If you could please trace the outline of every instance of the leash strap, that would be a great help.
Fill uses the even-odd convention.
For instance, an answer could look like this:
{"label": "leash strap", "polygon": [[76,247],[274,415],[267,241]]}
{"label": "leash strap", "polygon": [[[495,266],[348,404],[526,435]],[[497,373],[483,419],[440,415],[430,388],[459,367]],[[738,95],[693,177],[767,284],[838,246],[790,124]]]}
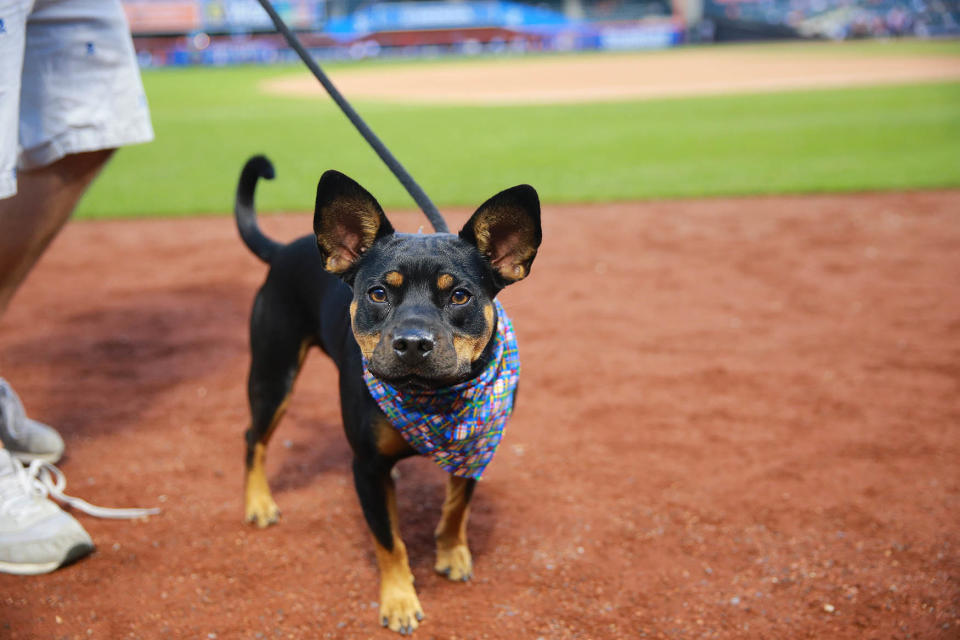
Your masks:
{"label": "leash strap", "polygon": [[258,0],[273,22],[276,28],[296,52],[341,110],[397,178],[425,214],[436,232],[443,233],[449,232],[448,226],[433,202],[342,95],[302,45],[298,38],[290,30],[275,10],[269,0]]}

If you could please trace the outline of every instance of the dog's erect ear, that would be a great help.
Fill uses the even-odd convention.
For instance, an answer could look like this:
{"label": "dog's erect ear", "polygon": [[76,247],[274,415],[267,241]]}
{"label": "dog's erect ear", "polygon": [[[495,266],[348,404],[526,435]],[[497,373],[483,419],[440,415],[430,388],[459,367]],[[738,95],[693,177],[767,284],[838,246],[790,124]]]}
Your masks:
{"label": "dog's erect ear", "polygon": [[498,193],[480,206],[460,232],[459,237],[475,246],[487,259],[500,279],[497,285],[504,286],[520,280],[528,275],[542,239],[539,198],[534,188],[528,185],[519,185]]}
{"label": "dog's erect ear", "polygon": [[394,230],[376,199],[355,181],[339,172],[331,170],[323,174],[318,182],[314,220],[314,229],[325,269],[339,276],[349,271],[363,253],[371,247],[378,238],[392,234]]}

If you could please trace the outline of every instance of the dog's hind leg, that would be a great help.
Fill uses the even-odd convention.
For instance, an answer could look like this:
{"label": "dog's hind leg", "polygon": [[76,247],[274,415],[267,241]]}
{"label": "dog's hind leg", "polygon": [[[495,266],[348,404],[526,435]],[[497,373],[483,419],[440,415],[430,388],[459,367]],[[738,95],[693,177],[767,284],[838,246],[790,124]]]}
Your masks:
{"label": "dog's hind leg", "polygon": [[472,576],[472,558],[467,542],[466,530],[469,513],[469,503],[476,485],[476,480],[449,475],[446,487],[446,497],[442,508],[441,519],[435,531],[436,547],[436,557],[435,570],[455,581],[468,581]]}
{"label": "dog's hind leg", "polygon": [[[258,314],[255,306],[251,335],[252,362],[248,384],[248,395],[252,419],[250,428],[246,431],[245,490],[245,520],[263,528],[278,521],[280,512],[271,495],[265,472],[266,447],[271,436],[284,413],[296,378],[309,348],[314,342],[303,332],[294,327],[263,326],[269,324]],[[290,317],[283,314],[273,314],[274,318]],[[263,301],[258,298],[257,306]]]}

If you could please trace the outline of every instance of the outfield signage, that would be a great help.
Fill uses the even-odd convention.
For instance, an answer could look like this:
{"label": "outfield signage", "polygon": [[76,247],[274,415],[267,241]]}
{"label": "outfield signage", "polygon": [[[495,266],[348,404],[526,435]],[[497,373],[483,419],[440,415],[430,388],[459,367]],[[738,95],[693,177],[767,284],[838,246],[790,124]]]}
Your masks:
{"label": "outfield signage", "polygon": [[640,24],[633,26],[628,25],[603,27],[597,30],[597,42],[595,48],[603,50],[632,50],[664,48],[677,45],[682,42],[682,31],[677,24],[672,21],[665,21],[660,23]]}
{"label": "outfield signage", "polygon": [[[237,30],[258,31],[272,31],[274,27],[272,21],[257,0],[202,0],[205,29],[211,31],[233,31]],[[326,3],[322,0],[272,0],[272,4],[279,15],[293,29],[317,29],[323,27]]]}
{"label": "outfield signage", "polygon": [[568,27],[572,22],[559,12],[517,3],[494,0],[490,1],[456,3],[439,1],[380,3],[361,8],[345,18],[331,20],[325,30],[336,38],[351,38],[377,32],[461,28],[497,27],[518,29],[525,27]]}
{"label": "outfield signage", "polygon": [[[257,0],[121,0],[133,35],[170,34],[186,34],[198,31],[221,33],[260,31],[273,31],[274,25]],[[322,29],[325,20],[326,0],[272,0],[273,6],[286,23],[296,29]]]}
{"label": "outfield signage", "polygon": [[[292,28],[310,32],[314,55],[333,57],[346,55],[355,58],[375,56],[389,50],[447,52],[471,55],[484,52],[543,50],[628,50],[669,47],[681,43],[685,26],[680,18],[651,19],[600,23],[570,19],[559,12],[507,0],[396,2],[370,4],[345,17],[324,22],[325,0],[273,0],[278,13]],[[267,63],[295,59],[294,53],[277,38],[233,37],[241,34],[273,32],[273,24],[257,0],[122,0],[135,35],[187,34],[187,38],[153,38],[137,44],[142,66],[205,64]]]}
{"label": "outfield signage", "polygon": [[[494,0],[474,2],[451,2],[441,1],[374,3],[361,8],[348,16],[325,23],[327,5],[325,0],[273,0],[272,4],[283,20],[292,28],[303,30],[322,30],[340,39],[354,38],[381,31],[409,31],[434,29],[493,27],[510,28],[549,28],[570,27],[573,23],[560,12],[513,2]],[[257,0],[122,0],[134,36],[164,33],[191,33],[197,31],[220,33],[273,30],[272,22]]]}
{"label": "outfield signage", "polygon": [[124,0],[123,7],[133,35],[143,34],[166,33],[188,33],[199,29],[201,25],[201,13],[199,3],[194,0]]}

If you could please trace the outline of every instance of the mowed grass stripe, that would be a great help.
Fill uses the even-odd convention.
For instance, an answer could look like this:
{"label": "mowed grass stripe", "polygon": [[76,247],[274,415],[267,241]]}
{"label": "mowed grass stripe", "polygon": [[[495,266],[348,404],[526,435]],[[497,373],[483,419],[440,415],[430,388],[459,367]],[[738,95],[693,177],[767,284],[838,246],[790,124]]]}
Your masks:
{"label": "mowed grass stripe", "polygon": [[[439,206],[475,205],[499,190],[524,181],[535,186],[545,202],[596,202],[670,197],[960,187],[960,83],[950,83],[573,105],[470,107],[359,103],[355,106]],[[80,217],[162,216],[230,212],[236,178],[245,159],[255,153],[265,153],[275,161],[279,179],[259,190],[260,210],[310,210],[317,177],[327,168],[337,168],[361,182],[389,208],[414,208],[411,199],[330,101],[262,95],[257,84],[291,68],[247,67],[237,68],[162,70],[143,74],[158,138],[153,143],[121,150],[80,206]]]}

